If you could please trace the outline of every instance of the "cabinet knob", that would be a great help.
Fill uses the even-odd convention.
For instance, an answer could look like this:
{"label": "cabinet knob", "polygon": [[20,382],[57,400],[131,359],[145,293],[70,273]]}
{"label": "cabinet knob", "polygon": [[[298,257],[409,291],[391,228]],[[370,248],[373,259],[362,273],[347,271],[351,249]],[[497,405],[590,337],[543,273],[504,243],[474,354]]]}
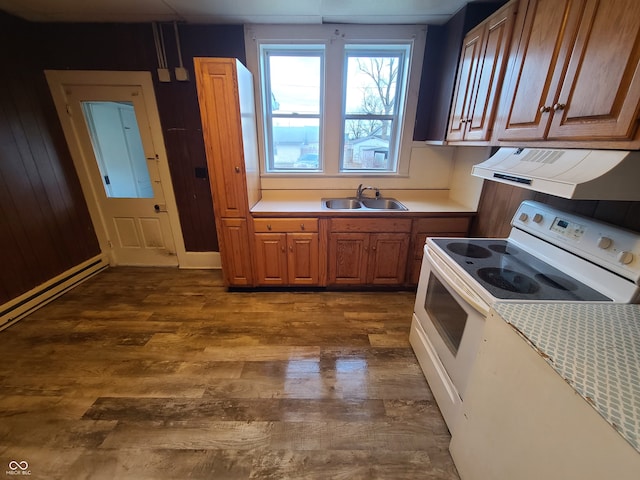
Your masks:
{"label": "cabinet knob", "polygon": [[238,173],[240,173],[240,167],[238,166],[235,167],[235,172]]}
{"label": "cabinet knob", "polygon": [[290,245],[289,248],[290,251],[293,252],[293,245]]}
{"label": "cabinet knob", "polygon": [[566,104],[557,103],[553,105],[553,110],[556,111],[560,110],[564,110],[566,106]]}
{"label": "cabinet knob", "polygon": [[543,105],[543,106],[540,107],[539,110],[540,113],[546,113],[550,111],[551,109],[551,107]]}
{"label": "cabinet knob", "polygon": [[305,226],[303,222],[300,226],[301,230],[305,230]]}
{"label": "cabinet knob", "polygon": [[284,246],[282,246],[281,249],[282,252],[284,253],[286,250]]}
{"label": "cabinet knob", "polygon": [[267,228],[268,230],[272,230],[272,228],[271,224],[267,224]]}

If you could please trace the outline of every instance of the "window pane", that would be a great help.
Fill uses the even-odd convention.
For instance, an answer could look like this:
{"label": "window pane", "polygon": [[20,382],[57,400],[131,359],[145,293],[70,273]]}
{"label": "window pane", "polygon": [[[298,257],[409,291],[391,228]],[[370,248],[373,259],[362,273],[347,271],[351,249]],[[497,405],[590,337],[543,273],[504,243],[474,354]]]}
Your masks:
{"label": "window pane", "polygon": [[271,108],[273,114],[308,114],[319,115],[320,107],[321,58],[317,56],[308,56],[280,55],[270,52],[269,57],[269,66],[271,94]]}
{"label": "window pane", "polygon": [[344,114],[344,141],[341,171],[366,170],[395,171],[395,150],[394,129],[398,112],[397,106],[399,90],[398,78],[402,76],[402,54],[397,52],[386,52],[379,50],[375,53],[353,50],[346,55],[346,83]]}
{"label": "window pane", "polygon": [[319,169],[319,119],[277,118],[273,118],[273,169],[296,169],[315,170]]}
{"label": "window pane", "polygon": [[348,56],[347,61],[346,114],[363,114],[394,115],[396,105],[398,69],[400,62],[398,56]]}
{"label": "window pane", "polygon": [[107,197],[116,198],[153,198],[154,196],[133,104],[128,102],[95,101],[97,102],[82,102],[83,111],[88,127],[97,163],[103,179],[103,184]]}
{"label": "window pane", "polygon": [[342,170],[359,170],[363,169],[386,170],[393,170],[394,165],[391,164],[391,158],[389,154],[389,133],[392,127],[392,120],[345,120],[345,137]]}

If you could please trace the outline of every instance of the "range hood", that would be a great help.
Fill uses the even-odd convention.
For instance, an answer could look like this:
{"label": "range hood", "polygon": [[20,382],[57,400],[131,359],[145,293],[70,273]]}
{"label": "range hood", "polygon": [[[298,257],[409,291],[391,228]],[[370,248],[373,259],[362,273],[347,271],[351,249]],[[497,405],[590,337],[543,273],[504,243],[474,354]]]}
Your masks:
{"label": "range hood", "polygon": [[640,201],[640,151],[569,149],[507,148],[503,147],[487,160],[473,167],[472,174],[475,176],[569,199],[615,200]]}

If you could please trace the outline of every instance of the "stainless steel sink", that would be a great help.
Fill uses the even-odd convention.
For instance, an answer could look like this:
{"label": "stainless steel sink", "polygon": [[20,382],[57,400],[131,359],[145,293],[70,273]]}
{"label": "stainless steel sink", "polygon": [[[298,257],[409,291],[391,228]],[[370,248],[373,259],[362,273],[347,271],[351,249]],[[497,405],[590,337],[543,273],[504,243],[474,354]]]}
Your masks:
{"label": "stainless steel sink", "polygon": [[365,199],[361,200],[362,205],[368,209],[383,210],[407,210],[407,208],[401,203],[395,199],[391,198],[377,198],[375,199]]}
{"label": "stainless steel sink", "polygon": [[361,203],[357,199],[349,198],[333,198],[331,199],[322,199],[322,203],[325,208],[332,209],[361,209]]}
{"label": "stainless steel sink", "polygon": [[324,198],[320,201],[322,202],[322,207],[326,209],[339,210],[407,210],[407,209],[402,203],[395,199],[391,198],[364,198],[361,200],[354,198]]}

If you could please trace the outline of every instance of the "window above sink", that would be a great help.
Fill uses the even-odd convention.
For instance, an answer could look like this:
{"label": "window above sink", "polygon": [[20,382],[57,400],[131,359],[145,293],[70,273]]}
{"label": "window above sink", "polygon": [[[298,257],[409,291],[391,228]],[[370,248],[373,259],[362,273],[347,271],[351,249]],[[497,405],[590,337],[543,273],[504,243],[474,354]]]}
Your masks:
{"label": "window above sink", "polygon": [[[247,64],[254,75],[257,100],[260,110],[258,121],[262,176],[296,177],[377,176],[404,176],[408,175],[412,141],[411,135],[401,135],[405,131],[412,132],[415,119],[415,98],[420,79],[425,35],[424,26],[308,25],[250,25],[245,28]],[[377,75],[378,68],[384,68],[384,76]]]}

